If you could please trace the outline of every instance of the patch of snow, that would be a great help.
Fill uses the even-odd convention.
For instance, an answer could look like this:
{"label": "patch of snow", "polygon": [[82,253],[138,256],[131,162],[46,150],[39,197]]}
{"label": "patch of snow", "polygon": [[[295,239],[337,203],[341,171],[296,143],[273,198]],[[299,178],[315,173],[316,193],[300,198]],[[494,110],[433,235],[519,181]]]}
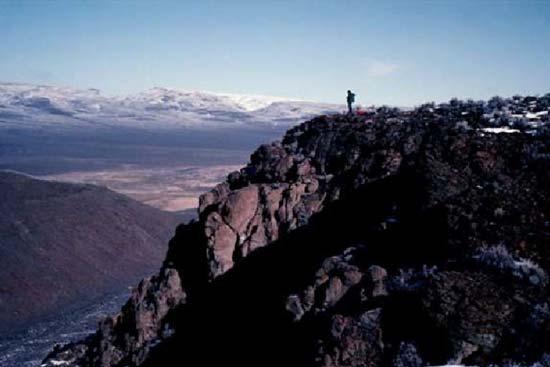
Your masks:
{"label": "patch of snow", "polygon": [[[54,366],[58,366],[69,365],[69,361],[57,360],[49,360],[48,363]],[[43,364],[40,366],[46,366],[49,364]]]}
{"label": "patch of snow", "polygon": [[268,106],[272,103],[294,101],[289,98],[258,95],[244,95],[238,94],[210,92],[163,88],[157,87],[136,95],[127,96],[123,100],[127,102],[143,102],[151,104],[158,103],[162,104],[177,105],[199,108],[206,108],[214,106],[219,108],[224,107],[231,110],[238,110],[251,112]]}
{"label": "patch of snow", "polygon": [[543,116],[548,114],[548,111],[541,111],[536,113],[530,112],[526,113],[525,117],[529,119],[537,119]]}
{"label": "patch of snow", "polygon": [[268,106],[276,102],[281,102],[298,101],[282,97],[278,97],[255,95],[224,94],[212,93],[230,100],[239,106],[243,109],[247,111],[255,111]]}
{"label": "patch of snow", "polygon": [[516,129],[512,129],[512,128],[505,126],[507,127],[496,127],[482,128],[481,130],[485,132],[497,134],[500,133],[519,133],[520,131]]}

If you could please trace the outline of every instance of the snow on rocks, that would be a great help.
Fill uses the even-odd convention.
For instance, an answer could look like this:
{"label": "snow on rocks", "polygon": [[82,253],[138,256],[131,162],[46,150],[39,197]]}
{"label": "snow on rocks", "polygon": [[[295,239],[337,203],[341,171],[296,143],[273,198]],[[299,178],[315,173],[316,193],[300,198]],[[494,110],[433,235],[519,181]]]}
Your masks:
{"label": "snow on rocks", "polygon": [[493,127],[480,129],[485,132],[497,134],[504,133],[519,133],[520,131],[521,130],[511,128],[506,126],[507,127]]}

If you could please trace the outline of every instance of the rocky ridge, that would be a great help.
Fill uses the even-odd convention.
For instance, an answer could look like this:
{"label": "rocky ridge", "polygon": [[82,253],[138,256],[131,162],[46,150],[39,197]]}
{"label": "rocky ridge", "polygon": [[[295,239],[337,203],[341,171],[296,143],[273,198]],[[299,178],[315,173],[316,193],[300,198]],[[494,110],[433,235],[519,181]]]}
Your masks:
{"label": "rocky ridge", "polygon": [[548,293],[550,222],[550,169],[550,134],[545,124],[516,124],[510,133],[494,133],[494,121],[469,102],[453,102],[441,106],[425,105],[411,111],[383,108],[352,116],[321,116],[289,130],[282,141],[260,147],[252,156],[249,164],[200,198],[199,221],[178,227],[159,275],[143,281],[119,314],[102,322],[97,333],[79,343],[57,348],[44,362],[44,367],[61,363],[77,366],[141,366],[214,364],[332,366],[416,366],[440,364],[495,365],[548,363],[550,324]]}

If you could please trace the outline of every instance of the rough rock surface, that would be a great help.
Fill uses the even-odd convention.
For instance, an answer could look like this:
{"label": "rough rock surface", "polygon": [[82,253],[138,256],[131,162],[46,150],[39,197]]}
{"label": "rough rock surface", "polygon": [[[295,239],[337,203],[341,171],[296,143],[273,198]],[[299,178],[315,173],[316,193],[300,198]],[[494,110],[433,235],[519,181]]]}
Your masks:
{"label": "rough rock surface", "polygon": [[374,309],[365,312],[357,317],[348,317],[337,314],[332,317],[328,336],[322,340],[318,353],[317,361],[319,366],[324,366],[328,367],[337,366],[378,366],[382,364],[383,352],[384,345],[381,324],[381,309]]}
{"label": "rough rock surface", "polygon": [[[485,130],[491,122],[480,113],[472,113],[463,102],[439,106],[423,106],[411,111],[382,108],[357,117],[322,116],[289,130],[281,142],[260,146],[247,166],[201,197],[199,221],[179,227],[172,241],[161,273],[149,282],[141,296],[134,296],[117,320],[87,340],[55,350],[45,362],[46,367],[67,359],[70,365],[93,366],[233,365],[248,366],[418,366],[450,363],[482,366],[545,362],[550,351],[550,312],[547,276],[550,266],[550,134],[544,125],[534,130],[498,134]],[[140,314],[141,309],[161,311]]]}

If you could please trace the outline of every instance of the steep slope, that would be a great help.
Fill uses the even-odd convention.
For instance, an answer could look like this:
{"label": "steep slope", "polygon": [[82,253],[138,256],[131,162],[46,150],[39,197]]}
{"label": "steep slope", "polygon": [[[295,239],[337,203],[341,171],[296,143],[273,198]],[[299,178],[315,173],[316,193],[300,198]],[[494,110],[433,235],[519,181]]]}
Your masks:
{"label": "steep slope", "polygon": [[201,365],[278,366],[420,366],[450,363],[478,365],[545,362],[550,352],[550,324],[548,274],[550,267],[550,141],[547,126],[520,125],[495,130],[494,122],[474,103],[453,102],[445,105],[426,105],[410,111],[382,108],[357,117],[322,116],[289,130],[281,142],[259,147],[246,167],[202,197],[198,222],[178,227],[159,275],[143,281],[119,314],[102,322],[97,333],[81,342],[56,349],[46,360],[44,365],[125,366]]}
{"label": "steep slope", "polygon": [[63,310],[81,306],[93,299],[113,291],[119,291],[158,268],[166,251],[165,245],[178,221],[174,215],[157,210],[101,187],[38,180],[21,174],[0,170],[0,293],[0,332],[6,333],[47,316],[59,315]]}

